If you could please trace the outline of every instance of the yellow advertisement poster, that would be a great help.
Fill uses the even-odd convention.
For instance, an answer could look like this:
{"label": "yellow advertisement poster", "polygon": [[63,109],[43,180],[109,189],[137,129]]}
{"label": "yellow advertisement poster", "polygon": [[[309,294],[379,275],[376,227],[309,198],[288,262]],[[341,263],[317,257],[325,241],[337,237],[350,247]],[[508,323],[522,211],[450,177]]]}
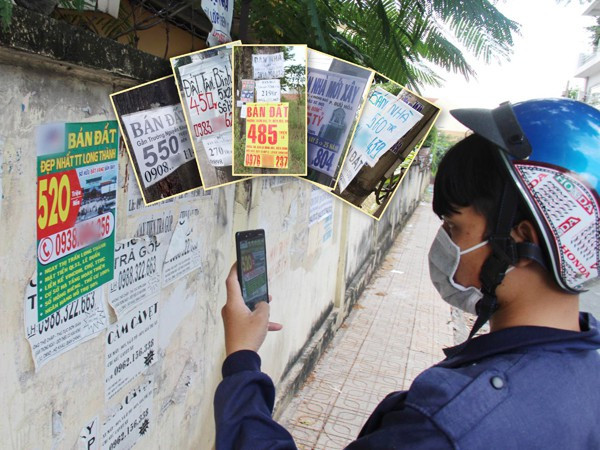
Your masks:
{"label": "yellow advertisement poster", "polygon": [[246,141],[244,165],[248,167],[275,168],[288,168],[288,102],[282,103],[246,103]]}

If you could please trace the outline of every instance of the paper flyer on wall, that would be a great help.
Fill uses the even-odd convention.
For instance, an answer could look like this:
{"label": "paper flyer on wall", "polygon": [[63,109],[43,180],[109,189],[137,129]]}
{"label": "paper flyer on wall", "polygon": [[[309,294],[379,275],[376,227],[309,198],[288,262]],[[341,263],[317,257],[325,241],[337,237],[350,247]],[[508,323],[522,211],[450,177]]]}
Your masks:
{"label": "paper flyer on wall", "polygon": [[308,226],[310,227],[326,219],[333,214],[333,196],[329,193],[320,188],[311,185],[310,205],[309,212],[309,221]]}
{"label": "paper flyer on wall", "polygon": [[102,448],[113,450],[129,450],[141,439],[146,435],[153,425],[153,416],[152,411],[154,380],[153,376],[148,376],[135,388],[128,392],[117,407],[112,409],[112,413],[104,422],[102,428]]}
{"label": "paper flyer on wall", "polygon": [[159,312],[157,298],[152,300],[127,314],[120,320],[111,325],[106,333],[105,362],[105,396],[107,400],[115,396],[118,391],[147,370],[149,366],[156,362],[158,345],[158,322]]}
{"label": "paper flyer on wall", "polygon": [[232,136],[230,131],[225,131],[227,132],[218,133],[202,138],[202,144],[207,155],[209,161],[212,166],[217,167],[231,166],[232,162]]}
{"label": "paper flyer on wall", "polygon": [[[190,132],[197,142],[203,142],[205,138],[218,134],[231,131],[232,121],[232,82],[231,61],[229,53],[222,53],[179,67],[179,72],[182,85],[181,89],[190,121]],[[225,149],[228,154],[220,156],[231,159],[231,147]]]}
{"label": "paper flyer on wall", "polygon": [[284,55],[282,51],[277,53],[265,54],[256,54],[252,55],[252,60],[253,76],[254,80],[265,79],[283,78],[285,74],[284,67]]}
{"label": "paper flyer on wall", "polygon": [[245,162],[245,166],[250,167],[283,168],[287,168],[289,159],[288,150],[288,103],[247,103]]}
{"label": "paper flyer on wall", "polygon": [[384,153],[413,127],[421,119],[423,115],[401,100],[380,87],[376,87],[370,94],[357,127],[350,149],[338,182],[339,189],[342,193],[364,165],[374,166]]}
{"label": "paper flyer on wall", "polygon": [[102,297],[103,288],[98,288],[78,298],[55,311],[50,316],[38,321],[37,277],[35,273],[26,288],[24,302],[24,323],[26,337],[31,347],[33,359],[37,370],[51,360],[82,343],[93,338],[106,328],[108,321]]}
{"label": "paper flyer on wall", "polygon": [[307,112],[308,154],[308,166],[330,176],[334,176],[354,119],[357,111],[361,104],[362,94],[368,80],[343,74],[310,68],[308,69]]}
{"label": "paper flyer on wall", "polygon": [[383,154],[421,119],[423,115],[402,101],[381,88],[375,88],[369,97],[361,118],[359,126],[355,134],[352,145],[363,150],[366,157],[366,162],[370,167],[374,166]]}
{"label": "paper flyer on wall", "polygon": [[163,280],[162,285],[166,286],[193,271],[201,267],[202,254],[198,241],[195,237],[194,229],[192,219],[182,211],[179,216],[179,220],[168,245],[163,265]]}
{"label": "paper flyer on wall", "polygon": [[79,436],[77,450],[100,450],[101,442],[99,436],[99,417],[95,416],[92,420],[87,423],[81,430]]}
{"label": "paper flyer on wall", "polygon": [[277,103],[281,101],[281,86],[280,79],[274,79],[270,80],[256,80],[256,103],[269,102],[277,102]]}
{"label": "paper flyer on wall", "polygon": [[181,105],[177,104],[126,114],[120,116],[139,167],[141,181],[145,187],[149,187],[166,177],[188,161],[194,160],[194,154]]}
{"label": "paper flyer on wall", "polygon": [[[251,79],[243,79],[242,81],[240,98],[240,102],[243,103],[254,102],[255,80]],[[237,105],[240,106],[242,105]]]}
{"label": "paper flyer on wall", "polygon": [[117,162],[119,135],[116,121],[44,124],[36,129],[37,162],[37,258],[38,320],[42,320],[67,304],[101,286],[113,278],[113,262],[118,164]]}
{"label": "paper flyer on wall", "polygon": [[207,37],[207,44],[212,47],[221,44],[226,43],[231,41],[231,30],[233,19],[234,2],[231,0],[222,0],[218,1],[212,0],[201,0],[201,6],[206,15],[212,23],[212,29]]}
{"label": "paper flyer on wall", "polygon": [[156,236],[151,236],[120,241],[116,244],[114,260],[115,264],[115,277],[108,287],[109,295],[109,303],[120,320],[126,313],[152,298],[156,297],[160,292],[162,267],[164,252]]}

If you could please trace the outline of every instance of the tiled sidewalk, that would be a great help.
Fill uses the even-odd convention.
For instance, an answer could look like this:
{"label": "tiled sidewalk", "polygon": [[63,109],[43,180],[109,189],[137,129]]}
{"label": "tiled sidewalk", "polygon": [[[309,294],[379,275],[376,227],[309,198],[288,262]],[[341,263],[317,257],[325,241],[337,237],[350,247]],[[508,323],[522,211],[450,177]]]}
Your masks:
{"label": "tiled sidewalk", "polygon": [[310,376],[308,381],[283,414],[280,422],[291,432],[299,449],[341,449],[355,438],[373,409],[390,392],[408,388],[413,380],[420,372],[443,358],[442,348],[454,345],[450,309],[440,298],[429,279],[427,256],[429,246],[441,223],[432,212],[430,203],[421,203],[391,249],[379,270]]}

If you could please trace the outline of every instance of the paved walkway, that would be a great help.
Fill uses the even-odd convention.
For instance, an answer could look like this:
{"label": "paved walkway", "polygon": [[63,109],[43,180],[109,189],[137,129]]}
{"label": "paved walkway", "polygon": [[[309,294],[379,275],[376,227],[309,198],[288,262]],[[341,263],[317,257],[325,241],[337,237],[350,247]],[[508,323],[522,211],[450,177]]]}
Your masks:
{"label": "paved walkway", "polygon": [[376,274],[302,389],[285,411],[280,421],[292,434],[300,449],[341,449],[355,438],[373,409],[390,392],[408,388],[416,376],[422,371],[443,358],[442,348],[454,345],[450,309],[441,299],[429,279],[427,256],[429,247],[441,223],[431,211],[431,204],[422,202],[396,241]]}

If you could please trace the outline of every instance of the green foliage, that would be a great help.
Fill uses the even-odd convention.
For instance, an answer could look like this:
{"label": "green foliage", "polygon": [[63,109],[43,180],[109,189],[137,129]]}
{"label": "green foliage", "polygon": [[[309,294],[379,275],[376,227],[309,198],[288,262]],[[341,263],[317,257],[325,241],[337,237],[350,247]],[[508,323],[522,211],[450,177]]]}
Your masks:
{"label": "green foliage", "polygon": [[579,96],[579,88],[567,88],[566,94],[565,97],[573,100],[578,100]]}
{"label": "green foliage", "polygon": [[9,27],[12,19],[13,4],[12,4],[11,0],[0,0],[0,22],[2,29],[6,31]]}
{"label": "green foliage", "polygon": [[303,64],[296,64],[294,65],[290,65],[285,67],[285,75],[281,82],[282,88],[288,88],[293,91],[301,95],[304,91],[306,80],[306,66]]}
{"label": "green foliage", "polygon": [[439,164],[446,153],[454,144],[460,140],[460,138],[447,135],[446,133],[440,131],[435,127],[433,127],[427,139],[424,144],[424,146],[428,145],[431,149],[431,155],[432,159],[431,164],[431,169],[432,175],[436,175]]}
{"label": "green foliage", "polygon": [[586,30],[590,32],[591,34],[591,42],[594,49],[598,49],[600,42],[600,16],[596,17],[596,24],[586,28]]}
{"label": "green foliage", "polygon": [[261,43],[306,43],[310,47],[377,70],[397,82],[416,90],[426,84],[440,84],[441,78],[428,64],[433,63],[450,71],[457,72],[468,78],[475,74],[461,51],[453,42],[457,42],[470,53],[483,61],[504,60],[509,57],[513,43],[513,35],[519,31],[519,24],[507,18],[497,10],[492,0],[304,0],[293,1],[273,0],[253,0],[250,5],[249,30],[254,41]]}

